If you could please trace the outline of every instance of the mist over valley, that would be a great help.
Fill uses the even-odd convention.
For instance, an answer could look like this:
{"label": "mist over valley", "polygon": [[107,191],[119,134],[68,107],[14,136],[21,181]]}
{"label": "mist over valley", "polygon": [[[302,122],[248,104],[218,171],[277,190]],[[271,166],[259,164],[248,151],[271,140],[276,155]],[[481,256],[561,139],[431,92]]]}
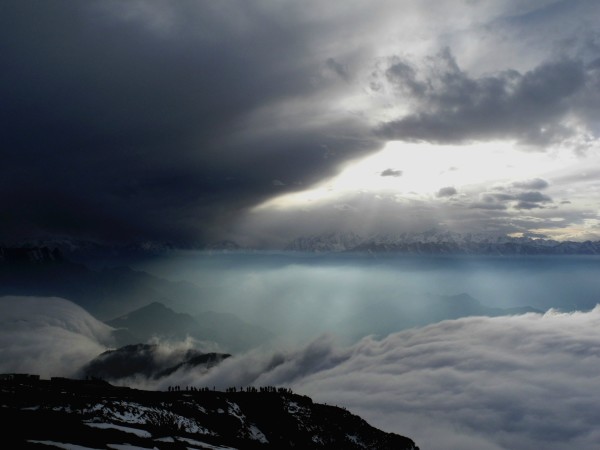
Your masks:
{"label": "mist over valley", "polygon": [[[600,414],[587,400],[587,392],[595,389],[596,351],[600,344],[596,328],[600,316],[595,303],[600,258],[593,256],[427,256],[355,254],[351,255],[261,252],[184,252],[135,261],[131,268],[117,265],[93,268],[62,258],[3,263],[4,275],[15,269],[20,275],[1,285],[0,372],[104,379],[114,384],[153,390],[181,386],[225,390],[233,386],[286,386],[322,402],[347,406],[378,428],[410,436],[425,448],[439,448],[449,441],[462,448],[530,448],[534,441],[557,449],[574,440],[589,449],[596,438],[586,432],[593,424],[581,418]],[[554,418],[538,425],[515,424],[513,417],[532,417],[551,410]],[[482,409],[490,416],[481,422]]]}

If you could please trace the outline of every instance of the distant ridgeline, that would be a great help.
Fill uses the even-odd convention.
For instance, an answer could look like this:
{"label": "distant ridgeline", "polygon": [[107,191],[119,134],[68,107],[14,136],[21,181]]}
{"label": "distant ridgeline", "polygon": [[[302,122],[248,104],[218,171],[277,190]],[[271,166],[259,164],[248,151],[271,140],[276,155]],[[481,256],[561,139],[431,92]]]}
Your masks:
{"label": "distant ridgeline", "polygon": [[12,247],[0,247],[0,264],[42,264],[62,262],[64,260],[62,252],[58,248],[40,247],[28,248]]}
{"label": "distant ridgeline", "polygon": [[[347,252],[417,254],[530,255],[600,255],[600,241],[559,241],[542,237],[492,235],[481,233],[459,233],[434,229],[416,233],[378,234],[363,236],[350,232],[334,232],[296,237],[275,251],[294,252],[332,253]],[[22,245],[0,246],[0,262],[14,262],[49,263],[67,259],[85,263],[97,259],[136,258],[167,256],[177,248],[171,244],[143,243],[124,245],[105,245],[93,242],[64,240],[36,240]],[[255,247],[245,247],[231,240],[225,240],[187,249],[217,253],[231,253],[261,250]]]}
{"label": "distant ridgeline", "polygon": [[60,378],[41,381],[37,375],[19,374],[0,374],[0,419],[3,426],[2,441],[5,448],[36,449],[48,445],[63,448],[155,448],[162,449],[207,448],[250,449],[336,449],[419,450],[410,438],[376,429],[357,416],[340,407],[314,403],[309,397],[293,394],[289,389],[269,387],[261,388],[232,389],[222,392],[210,388],[174,387],[165,391],[145,391],[113,386],[99,379],[75,380]]}
{"label": "distant ridgeline", "polygon": [[155,336],[179,340],[190,336],[198,340],[216,342],[226,351],[236,352],[255,347],[271,339],[272,333],[252,324],[246,323],[233,314],[213,312],[208,300],[204,304],[204,309],[193,316],[183,313],[177,313],[162,303],[198,304],[198,299],[204,296],[196,284],[183,281],[174,282],[125,266],[94,268],[72,261],[59,250],[46,247],[34,248],[0,247],[0,296],[20,296],[59,297],[70,301],[82,307],[96,318],[107,321],[109,325],[117,328],[116,345],[121,346],[143,342]]}
{"label": "distant ridgeline", "polygon": [[286,247],[286,251],[315,252],[377,252],[407,254],[492,255],[596,255],[600,254],[600,241],[586,241],[582,242],[568,241],[562,241],[525,237],[493,236],[430,231],[416,234],[403,233],[398,235],[379,235],[367,237],[362,237],[353,233],[332,233],[298,238],[289,243]]}

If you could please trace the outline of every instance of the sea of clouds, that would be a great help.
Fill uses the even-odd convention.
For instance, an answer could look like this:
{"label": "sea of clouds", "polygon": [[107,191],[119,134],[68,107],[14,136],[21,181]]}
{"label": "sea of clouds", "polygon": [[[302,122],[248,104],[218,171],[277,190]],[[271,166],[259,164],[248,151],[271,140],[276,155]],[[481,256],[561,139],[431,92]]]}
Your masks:
{"label": "sea of clouds", "polygon": [[93,357],[106,350],[107,346],[113,345],[112,328],[96,319],[79,306],[67,300],[54,297],[36,297],[6,296],[0,298],[0,373],[29,373],[38,374],[45,378],[53,376],[68,376],[73,374],[75,370]]}
{"label": "sea of clouds", "polygon": [[[600,405],[596,395],[600,386],[600,306],[588,312],[561,313],[552,309],[543,315],[533,313],[517,316],[461,318],[398,332],[381,339],[366,337],[350,347],[339,345],[332,337],[325,335],[300,348],[259,349],[229,358],[208,372],[182,369],[161,380],[135,380],[139,388],[165,389],[171,385],[209,387],[280,385],[291,387],[295,392],[311,396],[315,401],[344,406],[377,427],[409,436],[423,449],[445,449],[452,448],[485,450],[545,448],[551,450],[568,448],[595,449],[600,441],[597,419],[600,415]],[[0,370],[4,372],[27,371],[44,375],[68,374],[67,366],[75,367],[96,356],[110,345],[110,328],[97,321],[82,309],[65,300],[6,297],[0,299]]]}

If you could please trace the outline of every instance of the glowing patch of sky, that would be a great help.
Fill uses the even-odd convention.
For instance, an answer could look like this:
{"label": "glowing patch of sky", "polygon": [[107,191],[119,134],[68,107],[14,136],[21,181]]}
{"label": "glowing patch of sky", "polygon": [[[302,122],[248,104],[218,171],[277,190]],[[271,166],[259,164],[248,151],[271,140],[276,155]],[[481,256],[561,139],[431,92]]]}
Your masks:
{"label": "glowing patch of sky", "polygon": [[267,202],[258,208],[281,209],[303,207],[312,204],[331,201],[348,194],[360,192],[391,194],[426,200],[435,198],[441,188],[453,186],[457,191],[489,189],[498,184],[546,176],[563,171],[565,167],[575,167],[581,161],[573,152],[528,152],[518,149],[510,142],[477,143],[469,145],[435,145],[423,143],[412,143],[390,142],[378,153],[365,159],[348,164],[338,175],[326,182],[305,191],[283,195]]}

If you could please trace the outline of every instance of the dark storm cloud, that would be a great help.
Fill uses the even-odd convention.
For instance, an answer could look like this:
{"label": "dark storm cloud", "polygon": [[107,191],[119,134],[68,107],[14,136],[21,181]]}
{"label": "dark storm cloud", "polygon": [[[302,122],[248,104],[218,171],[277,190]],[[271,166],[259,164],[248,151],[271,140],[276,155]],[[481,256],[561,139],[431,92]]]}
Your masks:
{"label": "dark storm cloud", "polygon": [[513,69],[485,76],[473,77],[461,69],[450,49],[446,48],[434,57],[430,58],[426,67],[418,67],[400,58],[391,59],[388,68],[375,75],[379,83],[386,82],[394,89],[398,98],[410,101],[415,108],[400,118],[383,123],[379,129],[380,135],[389,139],[410,140],[422,140],[439,143],[460,142],[483,139],[517,138],[521,143],[538,146],[561,141],[572,135],[573,131],[561,123],[579,101],[577,95],[586,90],[586,83],[592,82],[591,69],[586,70],[582,62],[572,59],[560,59],[543,63],[524,74]]}
{"label": "dark storm cloud", "polygon": [[477,202],[472,203],[469,207],[474,209],[493,210],[506,210],[507,206],[501,203],[499,203],[489,198],[484,198],[483,201]]}
{"label": "dark storm cloud", "polygon": [[551,202],[552,200],[551,198],[537,191],[528,191],[515,195],[515,199],[521,201],[529,202],[534,203],[542,203]]}
{"label": "dark storm cloud", "polygon": [[534,179],[521,181],[512,183],[512,186],[516,188],[525,189],[543,190],[549,186],[549,184],[546,180],[539,178]]}
{"label": "dark storm cloud", "polygon": [[[236,3],[234,8],[224,3],[182,1],[174,3],[144,2],[32,2],[10,1],[0,5],[0,53],[4,64],[0,76],[0,142],[2,157],[0,168],[0,235],[9,236],[40,234],[67,234],[109,240],[168,240],[183,244],[200,240],[236,217],[239,212],[284,189],[292,190],[298,181],[308,185],[333,172],[341,161],[380,146],[377,142],[366,137],[366,127],[356,119],[324,119],[310,122],[305,119],[319,117],[319,109],[280,115],[277,108],[286,101],[309,96],[329,87],[315,82],[315,76],[326,64],[344,78],[344,66],[316,55],[306,34],[312,31],[284,7],[270,11],[262,4]],[[276,179],[289,180],[284,186],[271,184]],[[336,157],[324,158],[323,145]],[[268,116],[257,121],[253,118],[261,114]]]}
{"label": "dark storm cloud", "polygon": [[453,196],[457,194],[457,189],[451,186],[450,186],[448,187],[444,187],[438,190],[437,194],[435,195],[438,197],[449,197]]}
{"label": "dark storm cloud", "polygon": [[[352,160],[380,149],[386,139],[448,143],[501,138],[542,148],[547,143],[565,142],[567,147],[591,150],[597,133],[600,78],[596,40],[593,27],[584,46],[579,27],[567,26],[558,37],[518,21],[521,14],[539,9],[541,4],[524,7],[514,1],[497,9],[483,2],[457,8],[453,2],[436,2],[436,8],[422,8],[421,2],[352,2],[342,7],[327,1],[298,6],[293,2],[123,1],[77,1],[29,2],[8,0],[0,3],[0,98],[0,240],[59,235],[113,241],[167,241],[182,246],[224,238],[239,229],[239,223],[267,199],[325,181]],[[489,75],[476,67],[480,56],[489,62],[489,50],[478,39],[488,37],[496,44],[507,36],[508,47],[500,48]],[[568,13],[571,21],[593,15],[591,2],[588,9]],[[531,49],[521,42],[518,32],[536,34]],[[380,176],[397,176],[391,170],[392,161],[378,169]],[[545,188],[535,183],[511,188],[537,192]],[[432,57],[442,39],[449,48]],[[521,200],[496,200],[500,205],[515,204]],[[536,20],[554,26],[542,13]],[[523,200],[522,207],[544,203]],[[316,224],[322,219],[314,217],[306,222]],[[577,45],[566,42],[574,34]],[[553,178],[553,188],[562,180]]]}
{"label": "dark storm cloud", "polygon": [[[501,210],[506,208],[508,204],[512,204],[515,209],[528,209],[543,208],[545,204],[553,202],[552,198],[538,191],[527,191],[507,192],[505,188],[498,187],[496,192],[490,192],[482,194],[479,201],[472,204],[470,208],[487,209],[496,209]],[[513,183],[512,186],[523,188],[534,185],[543,186],[548,186],[544,180],[537,179],[521,183]]]}
{"label": "dark storm cloud", "polygon": [[518,201],[514,206],[515,209],[522,209],[529,210],[539,208],[543,208],[543,206],[538,203],[525,201]]}
{"label": "dark storm cloud", "polygon": [[402,174],[402,172],[403,171],[390,168],[383,170],[380,175],[383,177],[400,177]]}
{"label": "dark storm cloud", "polygon": [[348,70],[346,66],[340,63],[333,58],[328,58],[326,62],[328,68],[332,70],[341,78],[346,82],[350,81],[350,76]]}

